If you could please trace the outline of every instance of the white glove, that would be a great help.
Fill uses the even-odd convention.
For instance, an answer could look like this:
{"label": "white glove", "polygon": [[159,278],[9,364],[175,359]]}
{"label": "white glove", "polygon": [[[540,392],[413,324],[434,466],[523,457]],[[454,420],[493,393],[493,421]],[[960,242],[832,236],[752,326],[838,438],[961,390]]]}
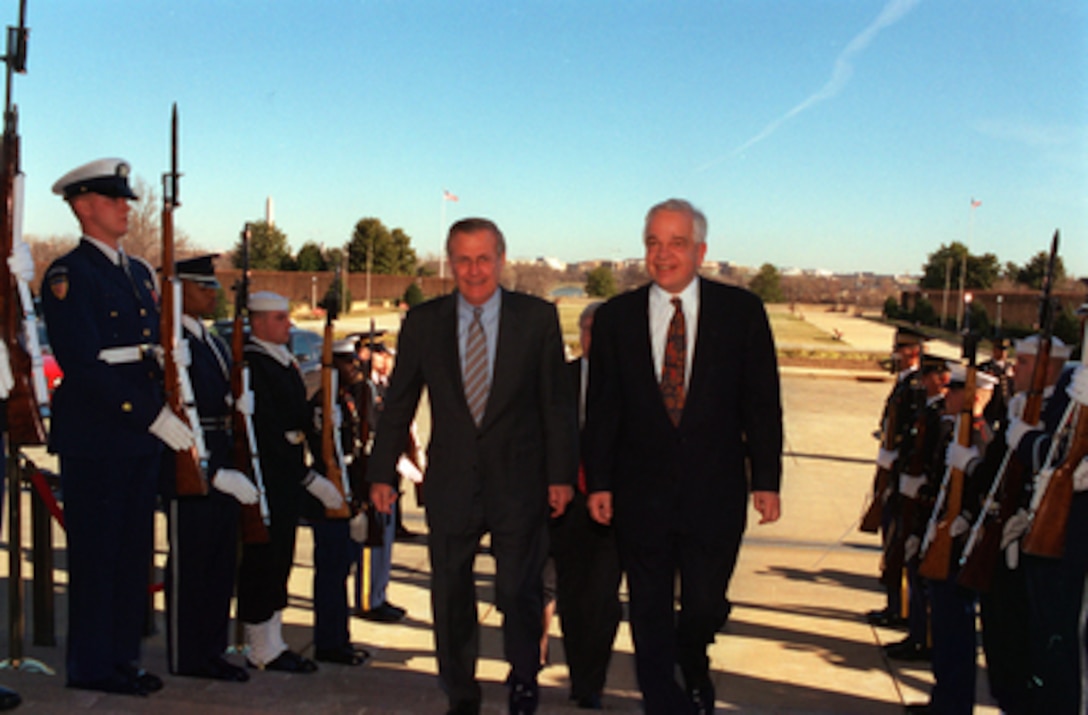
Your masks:
{"label": "white glove", "polygon": [[954,441],[949,444],[946,451],[945,460],[947,465],[962,473],[967,473],[969,464],[974,460],[979,459],[979,450],[976,446],[965,447]]}
{"label": "white glove", "polygon": [[1088,369],[1082,364],[1076,370],[1069,385],[1066,390],[1067,394],[1081,406],[1088,406]]}
{"label": "white glove", "polygon": [[910,561],[918,554],[921,541],[917,535],[912,534],[905,539],[904,546],[904,557],[906,561]]}
{"label": "white glove", "polygon": [[415,484],[419,484],[423,482],[424,475],[405,455],[401,455],[396,465],[396,469],[399,475],[404,478]]}
{"label": "white glove", "polygon": [[164,442],[167,446],[176,451],[181,451],[190,447],[194,444],[194,437],[190,428],[172,412],[168,406],[164,406],[149,428],[149,432]]}
{"label": "white glove", "polygon": [[1081,492],[1088,490],[1088,457],[1085,457],[1078,465],[1074,471],[1073,478],[1074,491]]}
{"label": "white glove", "polygon": [[1007,567],[1011,570],[1016,570],[1018,566],[1020,549],[1018,541],[1012,541],[1005,549],[1005,558]]}
{"label": "white glove", "polygon": [[326,509],[332,510],[340,508],[345,502],[340,492],[330,480],[311,469],[303,483],[305,488],[309,493],[320,501]]}
{"label": "white glove", "polygon": [[254,413],[255,399],[253,391],[249,390],[239,395],[235,403],[235,409],[241,414],[245,416],[252,417]]}
{"label": "white glove", "polygon": [[1005,440],[1010,450],[1016,450],[1023,437],[1029,432],[1042,429],[1042,426],[1038,424],[1028,424],[1019,419],[1012,419],[1008,425],[1005,434]]}
{"label": "white glove", "polygon": [[956,538],[967,532],[970,528],[971,524],[963,515],[957,515],[951,524],[949,530],[950,535],[952,538]]}
{"label": "white glove", "polygon": [[175,364],[179,368],[189,368],[192,363],[191,353],[188,340],[183,337],[172,350],[172,358]]}
{"label": "white glove", "polygon": [[12,273],[18,278],[28,283],[33,281],[35,274],[35,267],[30,247],[24,240],[16,240],[12,247],[12,252],[8,259],[9,266]]}
{"label": "white glove", "polygon": [[1018,541],[1022,535],[1026,532],[1029,524],[1029,517],[1027,512],[1021,508],[1006,521],[1003,528],[1000,545],[1003,549]]}
{"label": "white glove", "polygon": [[[323,419],[323,407],[316,407],[313,414],[314,424],[314,429],[319,432],[324,428]],[[339,430],[342,423],[342,413],[339,404],[333,405],[332,420],[334,429]]]}
{"label": "white glove", "polygon": [[350,538],[357,543],[365,543],[368,530],[368,519],[365,511],[361,511],[349,520],[349,528]]}
{"label": "white glove", "polygon": [[7,399],[14,384],[14,377],[11,369],[9,352],[5,341],[0,340],[0,399]]}
{"label": "white glove", "polygon": [[248,505],[258,503],[259,493],[255,485],[241,472],[232,469],[220,468],[215,474],[212,481],[212,486],[219,491],[233,497],[241,504]]}
{"label": "white glove", "polygon": [[1010,400],[1007,407],[1007,416],[1009,420],[1020,419],[1023,413],[1027,397],[1026,392],[1017,392]]}
{"label": "white glove", "polygon": [[883,447],[879,449],[876,461],[877,465],[883,469],[890,470],[898,456],[898,450],[888,450]]}
{"label": "white glove", "polygon": [[903,473],[899,477],[899,492],[908,498],[913,499],[917,499],[920,488],[926,483],[926,479],[924,475],[911,475]]}

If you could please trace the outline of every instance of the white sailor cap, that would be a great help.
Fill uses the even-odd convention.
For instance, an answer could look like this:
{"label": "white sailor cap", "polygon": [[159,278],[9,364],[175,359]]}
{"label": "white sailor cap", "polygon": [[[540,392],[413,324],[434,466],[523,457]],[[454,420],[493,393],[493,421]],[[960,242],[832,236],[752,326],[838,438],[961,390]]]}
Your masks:
{"label": "white sailor cap", "polygon": [[[965,386],[967,368],[961,362],[949,360],[948,364],[950,371],[950,375],[948,387],[953,388],[961,388]],[[998,383],[998,379],[992,375],[980,370],[976,370],[975,374],[976,386],[976,390],[991,390],[995,388]]]}
{"label": "white sailor cap", "polygon": [[338,355],[355,357],[357,350],[357,343],[356,339],[346,338],[344,339],[336,340],[333,344],[332,350],[334,355]]}
{"label": "white sailor cap", "polygon": [[289,307],[288,300],[284,297],[276,293],[269,291],[260,291],[250,295],[248,299],[248,309],[252,312],[261,312],[288,311]]}
{"label": "white sailor cap", "polygon": [[[1014,349],[1017,355],[1037,355],[1041,338],[1038,334],[1034,334],[1014,342]],[[1072,348],[1064,343],[1059,337],[1053,336],[1051,342],[1050,355],[1051,359],[1058,359],[1067,360],[1071,356]]]}
{"label": "white sailor cap", "polygon": [[90,162],[74,169],[57,180],[52,187],[53,193],[62,196],[66,201],[89,192],[115,198],[137,199],[129,184],[128,178],[131,172],[130,164],[120,158],[106,158]]}

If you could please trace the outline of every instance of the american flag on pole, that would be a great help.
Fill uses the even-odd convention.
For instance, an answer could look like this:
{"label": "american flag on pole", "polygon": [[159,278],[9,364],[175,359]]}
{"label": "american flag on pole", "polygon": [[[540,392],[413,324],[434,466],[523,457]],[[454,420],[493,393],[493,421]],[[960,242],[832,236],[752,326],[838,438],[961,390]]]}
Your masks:
{"label": "american flag on pole", "polygon": [[972,208],[976,208],[980,206],[982,202],[973,198],[972,198],[970,203],[971,207]]}
{"label": "american flag on pole", "polygon": [[447,201],[457,202],[459,200],[458,196],[447,190],[443,188],[443,199]]}

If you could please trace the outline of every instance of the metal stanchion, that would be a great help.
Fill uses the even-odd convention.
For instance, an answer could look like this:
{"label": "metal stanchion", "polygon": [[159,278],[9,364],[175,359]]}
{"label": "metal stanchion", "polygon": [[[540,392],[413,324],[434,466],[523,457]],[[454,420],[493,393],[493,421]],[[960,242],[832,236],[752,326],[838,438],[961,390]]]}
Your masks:
{"label": "metal stanchion", "polygon": [[34,566],[34,575],[32,595],[33,607],[33,644],[40,646],[57,646],[55,633],[54,560],[52,524],[52,516],[42,496],[36,488],[32,488],[31,511],[32,533],[32,562]]}
{"label": "metal stanchion", "polygon": [[9,572],[8,576],[9,594],[9,657],[0,662],[0,669],[10,669],[54,675],[55,671],[36,659],[24,657],[23,651],[25,630],[24,599],[22,577],[21,509],[22,475],[18,447],[10,443],[5,432],[4,441],[7,474]]}

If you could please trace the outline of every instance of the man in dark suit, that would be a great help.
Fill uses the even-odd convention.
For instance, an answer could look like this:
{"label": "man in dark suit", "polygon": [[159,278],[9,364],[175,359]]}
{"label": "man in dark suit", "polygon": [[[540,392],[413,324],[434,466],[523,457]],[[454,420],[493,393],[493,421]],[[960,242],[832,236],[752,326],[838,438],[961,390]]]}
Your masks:
{"label": "man in dark suit", "polygon": [[371,498],[379,512],[390,513],[396,496],[396,462],[408,446],[409,429],[423,388],[428,388],[432,422],[426,483],[435,636],[440,678],[454,713],[479,713],[482,693],[474,675],[479,642],[473,564],[479,541],[485,532],[491,532],[491,549],[496,561],[496,600],[503,617],[504,652],[512,667],[509,700],[511,713],[532,713],[536,710],[542,603],[542,570],[547,552],[548,507],[558,516],[571,500],[576,472],[576,415],[564,365],[561,336],[555,307],[535,298],[498,287],[505,258],[505,241],[497,226],[487,219],[465,219],[451,226],[446,248],[454,274],[457,292],[417,306],[409,312],[398,340],[398,355],[369,467],[372,483]]}
{"label": "man in dark suit", "polygon": [[[553,521],[551,536],[557,576],[557,599],[570,682],[570,698],[582,709],[603,709],[602,697],[615,636],[622,613],[618,590],[622,574],[620,567],[613,527],[594,522],[586,508],[586,487],[583,469],[579,471],[579,478],[573,501],[565,514]],[[578,408],[579,426],[584,425],[585,405],[593,316],[602,303],[593,302],[584,309],[579,319],[579,328],[582,357],[568,364]]]}
{"label": "man in dark suit", "polygon": [[[613,523],[630,594],[630,619],[635,646],[637,674],[647,715],[714,712],[714,691],[706,649],[727,614],[726,593],[746,523],[748,490],[762,523],[776,521],[780,513],[782,420],[775,350],[766,315],[758,298],[749,292],[698,278],[697,272],[706,252],[706,219],[687,201],[675,199],[654,206],[647,215],[644,232],[646,266],[653,283],[610,300],[596,312],[592,341],[584,455],[587,470],[590,514],[600,523]],[[674,613],[674,582],[680,574],[680,614]],[[680,665],[686,691],[675,681],[674,666]]]}

